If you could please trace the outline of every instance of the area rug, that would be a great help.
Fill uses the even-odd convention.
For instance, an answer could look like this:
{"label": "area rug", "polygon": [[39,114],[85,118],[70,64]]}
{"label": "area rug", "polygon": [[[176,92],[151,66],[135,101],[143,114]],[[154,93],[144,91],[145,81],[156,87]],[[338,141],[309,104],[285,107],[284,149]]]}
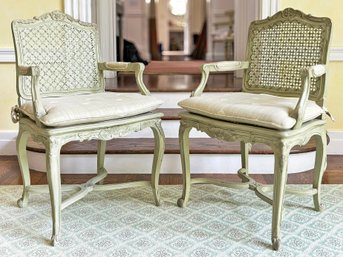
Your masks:
{"label": "area rug", "polygon": [[258,199],[252,191],[228,189],[209,185],[197,185],[192,187],[190,202],[188,208],[179,208],[176,204],[177,199],[181,194],[181,186],[161,186],[162,205],[158,207],[154,206],[150,188],[123,189],[109,192],[91,192],[82,200],[70,206],[62,212],[62,227],[61,238],[57,246],[53,247],[49,245],[51,230],[50,207],[48,194],[31,194],[29,207],[17,208],[16,202],[21,193],[21,186],[0,186],[0,256],[73,256],[77,257],[90,256],[114,256],[118,257],[135,256],[150,256],[154,257],[183,256],[205,257],[216,256],[235,256],[239,257],[258,256],[318,256],[322,257],[333,256],[343,256],[343,185],[323,185],[322,196],[324,210],[320,213],[313,210],[312,197],[286,196],[284,217],[282,227],[282,238],[280,251],[276,252],[271,249],[271,206]]}

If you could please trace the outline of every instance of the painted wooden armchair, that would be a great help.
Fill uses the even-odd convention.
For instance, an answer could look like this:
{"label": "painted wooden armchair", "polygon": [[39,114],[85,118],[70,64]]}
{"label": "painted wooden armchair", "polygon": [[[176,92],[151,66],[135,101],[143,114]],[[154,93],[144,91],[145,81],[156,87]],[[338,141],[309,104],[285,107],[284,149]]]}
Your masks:
{"label": "painted wooden armchair", "polygon": [[[12,118],[14,122],[19,122],[19,131],[17,139],[17,153],[22,175],[24,188],[22,198],[18,200],[18,206],[23,207],[28,204],[29,193],[46,191],[47,187],[31,185],[26,149],[27,140],[30,135],[34,141],[44,143],[46,150],[46,167],[51,203],[53,228],[51,241],[53,245],[57,242],[61,224],[61,210],[84,197],[93,190],[112,190],[118,188],[151,185],[156,206],[160,204],[158,190],[159,172],[164,150],[164,135],[160,124],[162,113],[151,112],[163,102],[151,96],[142,79],[144,65],[139,63],[110,63],[100,62],[98,32],[95,24],[84,23],[60,12],[52,12],[29,20],[17,20],[12,22],[12,28],[16,57],[18,105],[12,109]],[[121,184],[106,184],[102,183],[107,174],[104,163],[107,140],[123,136],[149,127],[153,130],[155,145],[151,181],[140,181]],[[69,185],[61,186],[60,171],[60,148],[69,141],[82,141],[98,139],[97,170],[97,175],[82,185]],[[118,93],[104,92],[104,70],[115,71],[127,71],[135,74],[140,93]],[[75,191],[68,199],[62,201],[61,194],[63,190]]]}
{"label": "painted wooden armchair", "polygon": [[[313,189],[301,191],[291,191],[296,194],[313,195],[315,210],[320,211],[320,193],[322,176],[326,166],[326,148],[327,142],[324,116],[325,90],[325,78],[326,64],[331,27],[331,22],[329,18],[319,18],[308,15],[296,10],[288,8],[264,20],[252,22],[250,26],[245,62],[221,62],[205,64],[202,68],[202,80],[189,99],[182,100],[179,105],[187,111],[180,114],[181,119],[180,124],[179,134],[183,172],[183,196],[177,201],[180,207],[186,206],[189,198],[191,184],[210,183],[220,186],[238,188],[248,188],[254,190],[257,196],[272,205],[272,243],[274,249],[278,249],[280,244],[280,225],[282,217],[283,202],[287,177],[287,169],[289,153],[293,146],[306,144],[312,136],[316,138],[316,153],[313,184]],[[229,141],[240,141],[242,167],[237,173],[242,180],[242,183],[232,183],[213,179],[191,178],[190,173],[189,148],[189,133],[192,128],[205,132],[211,137]],[[248,158],[249,151],[253,143],[263,143],[269,145],[274,152],[275,159],[274,168],[274,187],[263,186],[249,177]],[[239,70],[244,68],[243,87],[242,93],[224,93],[220,95],[202,95],[208,78],[211,73]],[[268,197],[267,191],[273,191],[272,197]]]}

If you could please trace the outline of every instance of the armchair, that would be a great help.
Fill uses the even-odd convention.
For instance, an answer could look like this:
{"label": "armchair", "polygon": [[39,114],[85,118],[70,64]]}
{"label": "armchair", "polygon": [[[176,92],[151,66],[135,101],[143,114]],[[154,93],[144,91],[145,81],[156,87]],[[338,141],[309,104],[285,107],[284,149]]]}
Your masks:
{"label": "armchair", "polygon": [[[199,85],[189,98],[181,101],[179,105],[187,111],[180,113],[180,124],[179,135],[183,173],[183,195],[178,201],[179,207],[185,207],[189,200],[191,184],[208,183],[224,187],[241,188],[248,188],[255,191],[256,195],[268,203],[272,205],[272,245],[275,250],[279,249],[280,243],[280,226],[282,217],[284,194],[286,190],[293,193],[313,196],[315,210],[320,211],[320,193],[322,176],[326,167],[326,148],[327,142],[324,115],[325,94],[326,90],[325,81],[326,64],[331,27],[331,19],[314,17],[293,9],[288,8],[264,20],[252,22],[250,26],[247,46],[246,61],[242,62],[219,62],[202,65],[202,79]],[[242,180],[242,183],[232,183],[220,180],[200,178],[191,178],[190,172],[189,149],[189,133],[192,128],[205,132],[211,137],[229,141],[240,141],[242,167],[237,173]],[[305,145],[312,136],[316,138],[316,153],[313,184],[312,189],[295,191],[286,189],[288,157],[291,149],[296,145]],[[262,143],[270,146],[274,153],[274,186],[265,186],[253,180],[249,175],[248,158],[249,151],[253,143]],[[244,69],[242,92],[236,93],[225,93],[218,95],[202,95],[204,89],[210,73],[233,71]],[[272,191],[272,198],[266,193]]]}
{"label": "armchair", "polygon": [[[108,63],[100,61],[98,32],[96,25],[79,21],[61,12],[56,11],[28,20],[16,20],[12,22],[12,28],[16,57],[18,105],[12,109],[12,118],[14,122],[19,122],[19,130],[17,138],[17,154],[23,180],[23,195],[18,201],[19,207],[25,207],[28,203],[30,193],[42,193],[49,188],[52,212],[52,245],[56,244],[60,235],[61,219],[61,211],[68,206],[84,197],[93,190],[112,190],[117,188],[143,186],[148,185],[152,187],[153,195],[156,205],[159,205],[159,194],[158,189],[159,173],[164,150],[164,135],[161,126],[161,119],[162,113],[152,112],[163,102],[151,96],[142,79],[144,65],[139,63]],[[106,141],[115,138],[120,137],[145,128],[152,128],[154,136],[155,144],[151,181],[140,181],[121,184],[106,184],[102,183],[107,174],[104,164],[106,148]],[[71,141],[82,141],[98,139],[97,170],[97,175],[82,185],[61,185],[60,170],[60,150],[63,145]],[[30,135],[34,141],[44,144],[46,151],[46,169],[48,181],[48,187],[39,185],[31,185],[26,149],[27,140]],[[132,93],[117,93],[105,92],[104,79],[103,74],[105,70],[114,71],[126,71],[134,73],[140,94]],[[62,201],[62,191],[72,191],[71,197]]]}

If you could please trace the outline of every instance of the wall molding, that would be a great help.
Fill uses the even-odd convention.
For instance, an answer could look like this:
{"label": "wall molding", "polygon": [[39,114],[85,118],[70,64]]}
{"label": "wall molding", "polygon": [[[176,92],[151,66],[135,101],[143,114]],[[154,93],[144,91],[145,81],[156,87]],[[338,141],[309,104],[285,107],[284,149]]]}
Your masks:
{"label": "wall molding", "polygon": [[0,48],[0,63],[14,63],[15,61],[15,57],[14,48]]}
{"label": "wall molding", "polygon": [[331,49],[330,47],[329,56],[329,61],[343,61],[343,47],[332,47]]}
{"label": "wall molding", "polygon": [[[14,63],[15,61],[15,57],[14,48],[0,48],[0,63]],[[329,61],[335,62],[339,62],[343,61],[343,47],[331,47],[329,53]]]}
{"label": "wall molding", "polygon": [[16,143],[17,131],[0,131],[0,155],[16,155]]}

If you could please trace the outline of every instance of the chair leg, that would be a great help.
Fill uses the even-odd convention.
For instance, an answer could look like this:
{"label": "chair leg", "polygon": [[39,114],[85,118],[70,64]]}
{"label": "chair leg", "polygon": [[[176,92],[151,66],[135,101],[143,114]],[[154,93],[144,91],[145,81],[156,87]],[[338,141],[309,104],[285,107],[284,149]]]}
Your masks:
{"label": "chair leg", "polygon": [[313,197],[315,209],[317,211],[321,211],[322,207],[320,202],[320,198],[322,179],[325,170],[327,165],[327,141],[326,132],[322,132],[321,135],[316,136],[316,154],[314,171],[313,186],[314,189],[317,189],[317,192]]}
{"label": "chair leg", "polygon": [[21,131],[20,129],[16,140],[16,142],[17,154],[23,182],[23,191],[22,196],[17,202],[18,206],[22,208],[27,206],[28,202],[29,195],[28,188],[31,184],[30,177],[30,173],[28,163],[26,147],[29,133]]}
{"label": "chair leg", "polygon": [[275,155],[274,180],[273,198],[272,213],[272,242],[274,250],[278,250],[280,245],[280,229],[282,217],[284,196],[286,181],[287,181],[288,165],[289,149],[286,149],[286,147],[282,147],[281,151],[277,149],[274,154]]}
{"label": "chair leg", "polygon": [[160,170],[164,153],[165,147],[164,133],[160,123],[159,123],[155,126],[151,127],[154,134],[154,143],[155,141],[154,154],[152,168],[151,180],[151,184],[155,201],[156,206],[160,206],[160,196],[158,188],[159,186],[159,182]]}
{"label": "chair leg", "polygon": [[54,247],[59,239],[59,235],[61,224],[61,189],[60,166],[60,146],[55,143],[52,140],[47,144],[46,151],[47,176],[49,187],[50,197],[52,213],[52,233],[51,242]]}
{"label": "chair leg", "polygon": [[[251,149],[251,143],[246,143],[242,141],[240,142],[241,158],[242,169],[244,169],[245,175],[248,176],[249,169],[248,168],[248,161],[249,153]],[[250,180],[245,177],[242,177],[242,182],[247,182]]]}
{"label": "chair leg", "polygon": [[190,172],[190,167],[189,146],[189,135],[191,128],[184,128],[181,124],[179,131],[179,137],[180,153],[182,166],[183,178],[183,190],[182,197],[178,199],[177,204],[180,207],[186,207],[189,198],[190,192],[191,181]]}
{"label": "chair leg", "polygon": [[[98,141],[97,158],[97,176],[101,177],[105,177],[107,176],[107,172],[104,167],[105,154],[106,150],[106,141],[104,140],[100,140]],[[105,179],[101,179],[98,183],[99,184],[103,184],[104,180]]]}

